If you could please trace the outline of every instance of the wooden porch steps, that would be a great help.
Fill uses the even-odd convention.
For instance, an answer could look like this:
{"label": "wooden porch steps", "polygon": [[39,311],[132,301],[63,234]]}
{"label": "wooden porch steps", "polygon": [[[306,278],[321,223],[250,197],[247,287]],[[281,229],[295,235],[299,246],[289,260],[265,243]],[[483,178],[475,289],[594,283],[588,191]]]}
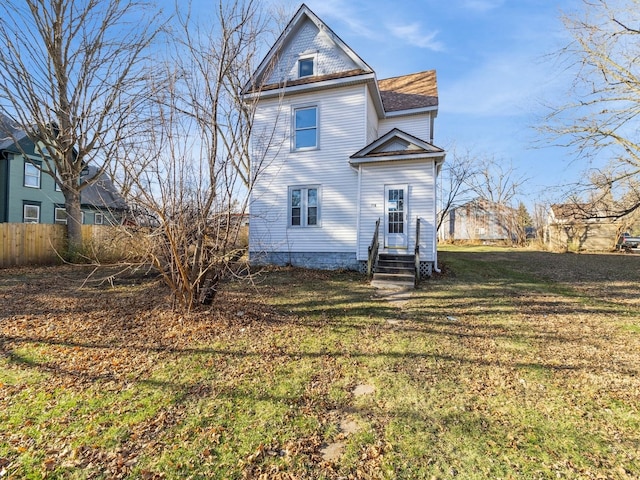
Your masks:
{"label": "wooden porch steps", "polygon": [[377,263],[371,284],[378,287],[403,288],[415,288],[415,255],[395,254],[379,254]]}

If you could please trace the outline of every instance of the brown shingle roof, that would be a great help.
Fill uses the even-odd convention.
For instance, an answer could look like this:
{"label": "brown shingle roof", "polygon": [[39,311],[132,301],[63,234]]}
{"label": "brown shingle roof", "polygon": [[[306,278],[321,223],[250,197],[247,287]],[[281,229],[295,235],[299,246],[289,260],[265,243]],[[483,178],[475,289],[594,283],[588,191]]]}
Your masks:
{"label": "brown shingle roof", "polygon": [[434,69],[429,71],[421,72],[408,75],[379,80],[378,84],[384,107],[387,112],[406,110],[437,106],[438,100],[436,73]]}
{"label": "brown shingle roof", "polygon": [[[262,86],[261,90],[264,91],[272,90],[280,88],[287,87],[310,84],[330,80],[352,77],[368,73],[361,69],[354,69],[352,70],[317,76],[312,76],[294,80],[287,81],[286,83],[276,83]],[[246,93],[251,93],[259,91],[261,89],[254,85]]]}
{"label": "brown shingle roof", "polygon": [[594,203],[568,203],[564,204],[555,204],[551,205],[551,208],[555,217],[558,221],[563,221],[568,222],[602,218],[610,215],[611,211],[606,205],[598,205]]}

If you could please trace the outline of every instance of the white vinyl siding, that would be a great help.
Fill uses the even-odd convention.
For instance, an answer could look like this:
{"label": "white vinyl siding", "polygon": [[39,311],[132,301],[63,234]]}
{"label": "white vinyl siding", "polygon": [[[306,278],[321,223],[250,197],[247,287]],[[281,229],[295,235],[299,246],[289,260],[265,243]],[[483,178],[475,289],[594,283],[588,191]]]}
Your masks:
{"label": "white vinyl siding", "polygon": [[388,118],[380,121],[379,126],[378,137],[382,136],[395,128],[425,141],[429,142],[431,138],[431,113],[425,113],[426,114],[400,116]]}
{"label": "white vinyl siding", "polygon": [[425,160],[420,162],[397,162],[362,166],[361,193],[360,209],[361,213],[358,259],[364,261],[367,257],[367,250],[372,240],[377,219],[381,218],[380,236],[381,246],[384,233],[385,184],[396,183],[406,183],[408,187],[408,252],[413,253],[415,245],[416,218],[421,217],[421,261],[432,261],[435,230],[433,160]]}
{"label": "white vinyl siding", "polygon": [[[349,156],[364,147],[366,123],[364,89],[360,86],[351,86],[317,93],[306,93],[283,98],[261,101],[255,119],[252,143],[255,158],[261,158],[266,153],[262,170],[252,192],[250,208],[250,247],[253,252],[356,252],[357,197],[357,170],[349,166]],[[320,114],[318,118],[318,128],[322,135],[321,149],[294,151],[282,146],[289,141],[291,126],[289,113],[293,106],[317,104]],[[319,227],[314,228],[289,228],[289,186],[321,186]],[[278,119],[276,130],[272,130],[273,122]],[[274,139],[269,147],[265,138]]]}
{"label": "white vinyl siding", "polygon": [[370,94],[369,93],[369,88],[370,87],[366,86],[366,92],[367,104],[366,109],[367,119],[366,136],[366,140],[365,145],[369,144],[376,140],[378,136],[379,121],[377,112]]}

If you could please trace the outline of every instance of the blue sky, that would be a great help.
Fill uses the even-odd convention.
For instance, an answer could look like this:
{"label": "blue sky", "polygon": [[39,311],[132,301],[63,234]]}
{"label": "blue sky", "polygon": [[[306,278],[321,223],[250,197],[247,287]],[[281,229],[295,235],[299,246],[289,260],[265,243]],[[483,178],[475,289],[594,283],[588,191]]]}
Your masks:
{"label": "blue sky", "polygon": [[[540,136],[534,128],[545,112],[543,103],[558,102],[568,92],[570,77],[562,73],[549,54],[569,42],[560,20],[561,13],[575,12],[582,3],[578,0],[397,0],[306,0],[306,4],[376,71],[379,79],[431,69],[437,69],[440,100],[439,112],[435,127],[435,144],[449,150],[454,144],[460,149],[466,149],[479,156],[495,158],[512,164],[519,174],[530,179],[524,191],[528,205],[537,200],[560,201],[564,185],[578,178],[585,165],[576,162],[572,151],[562,148],[534,148]],[[288,2],[289,10],[294,12],[300,3]]]}

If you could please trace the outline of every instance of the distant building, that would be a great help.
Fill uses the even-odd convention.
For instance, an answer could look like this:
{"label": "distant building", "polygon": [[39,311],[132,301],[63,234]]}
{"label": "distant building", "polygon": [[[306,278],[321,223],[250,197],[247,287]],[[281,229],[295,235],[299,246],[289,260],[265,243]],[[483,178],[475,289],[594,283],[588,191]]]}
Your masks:
{"label": "distant building", "polygon": [[458,240],[465,241],[512,241],[515,233],[515,210],[507,206],[484,199],[478,198],[458,207],[452,209],[446,214],[441,226],[441,239],[452,241]]}
{"label": "distant building", "polygon": [[551,205],[544,230],[544,236],[545,244],[548,248],[556,250],[567,250],[605,251],[613,249],[619,234],[625,227],[624,222],[619,219],[607,218],[608,213],[604,208],[585,203],[567,203]]}
{"label": "distant building", "polygon": [[[0,223],[67,223],[64,197],[54,179],[47,171],[47,165],[41,152],[21,128],[16,126],[12,120],[0,113]],[[81,202],[82,220],[84,224],[120,224],[127,209],[126,203],[109,178],[103,173],[95,183],[86,187],[81,194]],[[90,166],[84,170],[81,180],[94,177],[98,171],[96,167]]]}

